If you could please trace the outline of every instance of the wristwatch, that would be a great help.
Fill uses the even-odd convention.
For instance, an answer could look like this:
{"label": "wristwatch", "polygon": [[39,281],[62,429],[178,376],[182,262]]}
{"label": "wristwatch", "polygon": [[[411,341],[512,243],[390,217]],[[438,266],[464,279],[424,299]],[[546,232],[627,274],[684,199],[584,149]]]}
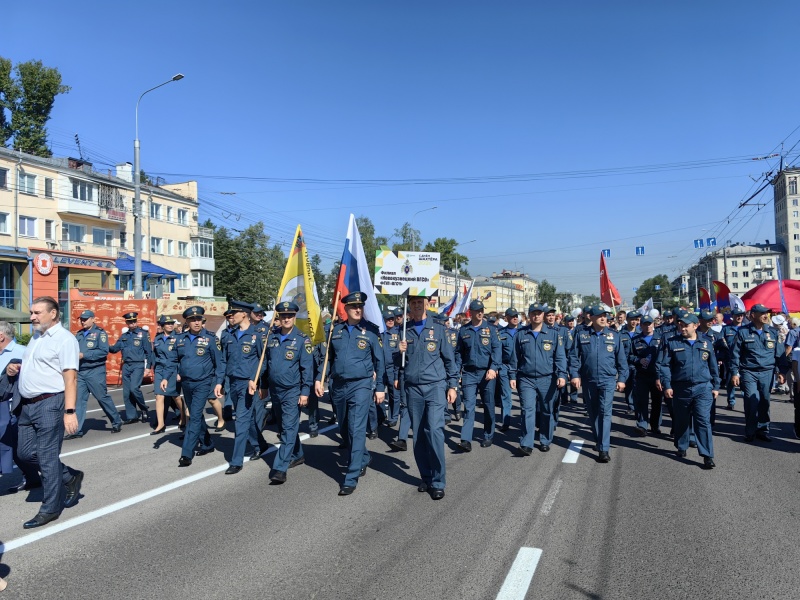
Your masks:
{"label": "wristwatch", "polygon": [[71,409],[65,409],[63,414],[72,415],[76,413],[76,410],[73,408]]}

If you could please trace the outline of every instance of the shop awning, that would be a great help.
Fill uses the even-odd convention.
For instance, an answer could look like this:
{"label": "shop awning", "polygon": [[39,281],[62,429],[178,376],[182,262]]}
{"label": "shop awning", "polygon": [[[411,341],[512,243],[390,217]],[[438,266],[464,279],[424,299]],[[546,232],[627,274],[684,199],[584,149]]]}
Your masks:
{"label": "shop awning", "polygon": [[12,323],[30,323],[30,317],[29,313],[15,310],[4,307],[0,307],[0,320]]}
{"label": "shop awning", "polygon": [[[180,278],[179,274],[146,260],[142,260],[142,277],[149,277]],[[120,274],[134,274],[134,257],[124,253],[120,253],[116,261],[116,266]]]}

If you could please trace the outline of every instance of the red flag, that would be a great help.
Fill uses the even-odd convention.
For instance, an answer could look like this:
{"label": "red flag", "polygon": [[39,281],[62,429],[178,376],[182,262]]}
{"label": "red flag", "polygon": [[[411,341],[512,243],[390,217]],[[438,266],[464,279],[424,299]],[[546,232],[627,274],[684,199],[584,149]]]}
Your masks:
{"label": "red flag", "polygon": [[621,296],[618,291],[609,278],[606,267],[604,254],[601,251],[600,266],[600,288],[601,292],[600,296],[602,301],[611,307],[619,306],[622,302]]}

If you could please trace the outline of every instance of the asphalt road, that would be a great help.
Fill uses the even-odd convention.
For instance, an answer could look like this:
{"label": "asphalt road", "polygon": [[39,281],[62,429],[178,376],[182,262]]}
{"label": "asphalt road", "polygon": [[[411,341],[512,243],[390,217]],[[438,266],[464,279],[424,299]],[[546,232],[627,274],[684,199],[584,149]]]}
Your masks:
{"label": "asphalt road", "polygon": [[[633,437],[633,423],[617,401],[610,464],[597,464],[583,410],[573,404],[564,409],[552,451],[519,458],[512,450],[518,446],[518,429],[496,434],[496,444],[485,450],[474,444],[471,454],[454,453],[460,424],[448,428],[446,497],[437,503],[417,490],[418,476],[412,452],[394,452],[387,445],[395,432],[383,426],[380,438],[367,443],[375,459],[353,496],[337,497],[345,461],[337,445],[335,426],[305,444],[307,464],[291,470],[286,485],[270,485],[267,477],[274,450],[233,477],[224,475],[234,427],[216,437],[217,452],[196,459],[191,467],[178,469],[178,432],[150,437],[147,424],[125,426],[121,434],[110,435],[101,412],[90,413],[92,430],[83,438],[64,443],[64,462],[86,472],[80,502],[47,527],[28,532],[21,525],[37,512],[40,491],[1,496],[0,540],[4,545],[0,574],[8,578],[7,598],[169,598],[173,597],[312,598],[559,598],[609,599],[626,598],[800,598],[798,531],[798,442],[791,432],[793,409],[787,402],[773,402],[774,443],[743,443],[743,413],[719,408],[715,440],[716,470],[705,471],[694,449],[685,460],[675,457],[670,439]],[[2,490],[19,479],[18,473],[2,479]],[[270,429],[267,441],[278,442]]]}

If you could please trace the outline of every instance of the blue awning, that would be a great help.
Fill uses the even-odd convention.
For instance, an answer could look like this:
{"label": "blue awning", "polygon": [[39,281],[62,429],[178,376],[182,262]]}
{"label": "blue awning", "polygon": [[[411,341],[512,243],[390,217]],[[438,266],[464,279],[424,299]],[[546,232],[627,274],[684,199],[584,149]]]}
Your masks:
{"label": "blue awning", "polygon": [[[179,274],[146,260],[142,260],[142,276],[147,278],[151,276],[169,278],[180,278]],[[134,257],[124,253],[120,253],[115,263],[120,274],[134,274]]]}

